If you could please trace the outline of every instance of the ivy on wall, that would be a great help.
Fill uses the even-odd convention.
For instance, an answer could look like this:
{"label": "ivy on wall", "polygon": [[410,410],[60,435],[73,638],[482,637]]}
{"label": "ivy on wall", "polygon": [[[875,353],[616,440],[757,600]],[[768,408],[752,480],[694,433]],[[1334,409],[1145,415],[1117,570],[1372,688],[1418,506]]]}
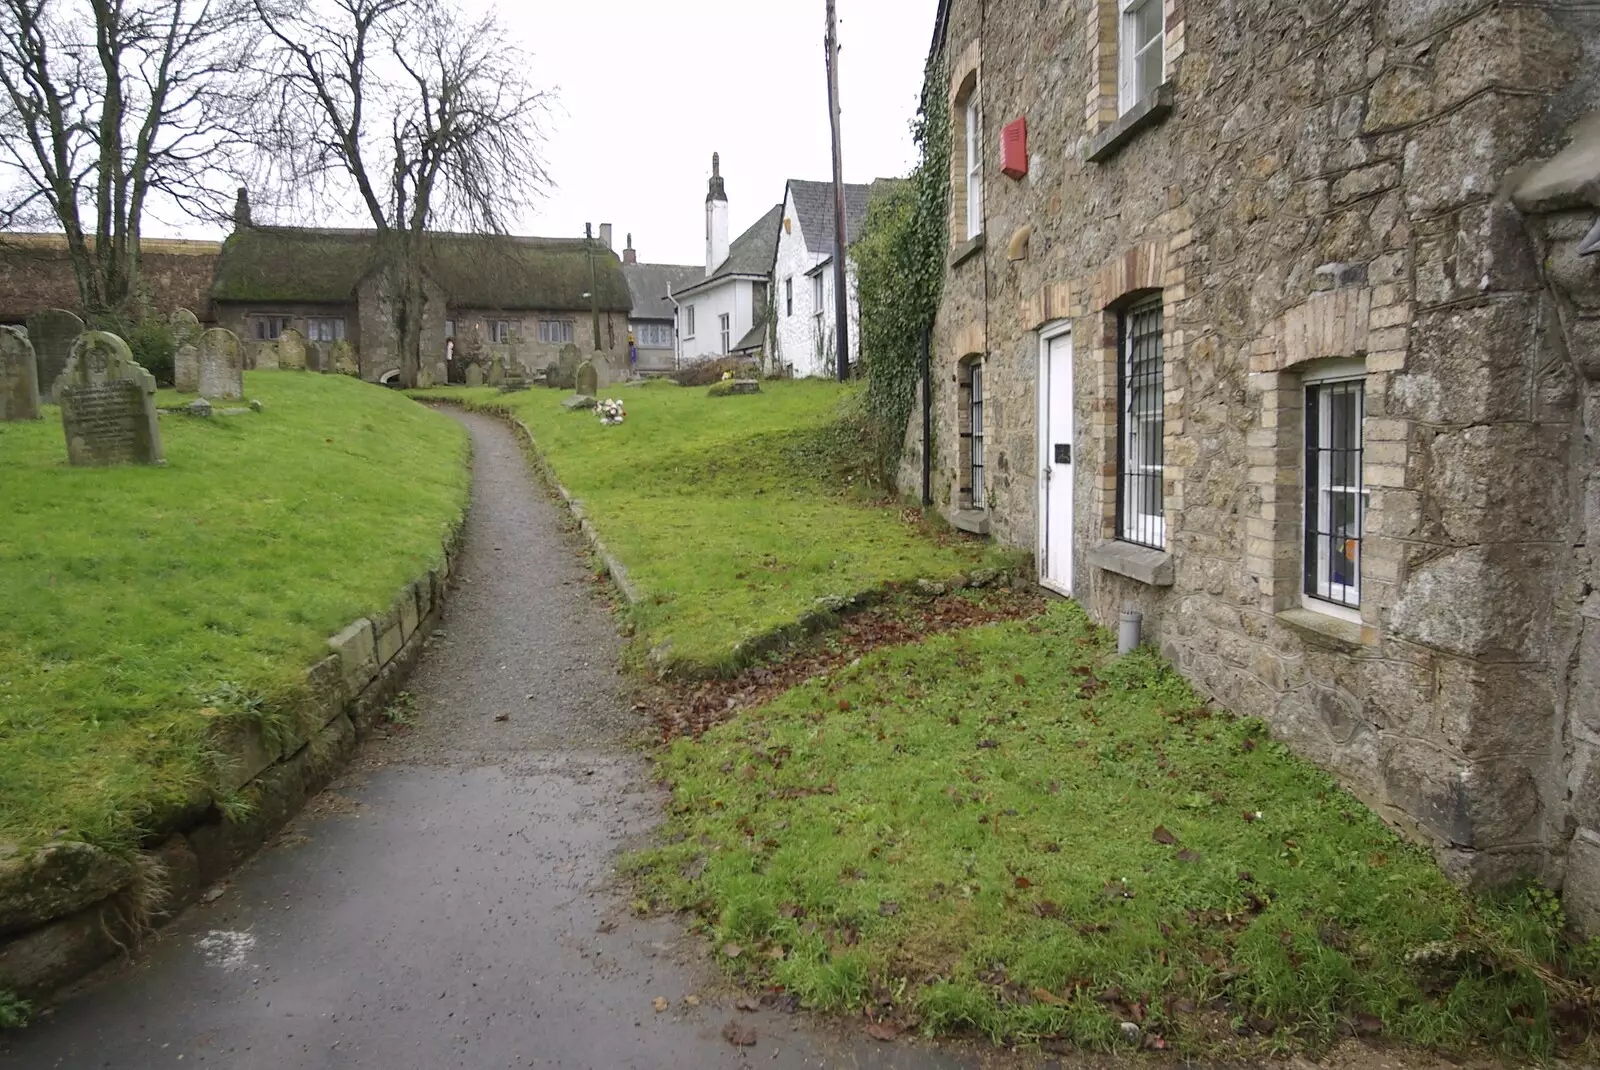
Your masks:
{"label": "ivy on wall", "polygon": [[860,355],[866,382],[862,412],[877,477],[886,489],[893,490],[908,423],[915,407],[920,371],[920,341],[924,331],[931,331],[937,313],[945,269],[949,201],[950,119],[946,105],[947,74],[937,53],[929,59],[921,108],[912,126],[920,160],[908,179],[873,199],[862,233],[851,251],[857,274],[860,315]]}

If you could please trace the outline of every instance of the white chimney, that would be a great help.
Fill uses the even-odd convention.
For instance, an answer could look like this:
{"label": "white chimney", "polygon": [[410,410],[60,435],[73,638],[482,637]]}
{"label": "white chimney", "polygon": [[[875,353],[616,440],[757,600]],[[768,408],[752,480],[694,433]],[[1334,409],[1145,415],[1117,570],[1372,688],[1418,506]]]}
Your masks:
{"label": "white chimney", "polygon": [[729,242],[728,203],[721,174],[719,154],[713,153],[712,172],[706,202],[706,274],[709,278],[728,256]]}
{"label": "white chimney", "polygon": [[599,226],[599,239],[602,245],[608,250],[612,249],[613,229],[611,223],[601,223]]}

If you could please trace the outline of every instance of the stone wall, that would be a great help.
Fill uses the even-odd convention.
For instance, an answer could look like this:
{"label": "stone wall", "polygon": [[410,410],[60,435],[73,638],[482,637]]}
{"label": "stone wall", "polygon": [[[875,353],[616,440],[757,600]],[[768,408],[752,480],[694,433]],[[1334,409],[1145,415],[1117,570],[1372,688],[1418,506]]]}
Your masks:
{"label": "stone wall", "polygon": [[207,795],[161,820],[138,853],[120,856],[82,843],[60,842],[30,853],[0,853],[0,989],[33,1000],[45,998],[136,944],[149,930],[199,898],[203,889],[240,864],[329,782],[399,690],[440,618],[459,550],[460,526],[448,538],[443,563],[404,587],[383,617],[358,620],[329,640],[329,654],[310,668],[291,714],[289,731],[266,734],[257,721],[227,721],[212,742],[227,759],[220,774],[221,789],[239,792],[248,804],[235,819],[220,812]]}
{"label": "stone wall", "polygon": [[[48,308],[77,309],[80,304],[78,287],[62,239],[56,235],[15,235],[0,243],[0,322],[19,323]],[[208,317],[211,284],[220,254],[219,243],[168,239],[145,239],[141,254],[141,284],[150,307],[163,312],[176,308],[191,308],[202,320]]]}
{"label": "stone wall", "polygon": [[[550,363],[559,362],[564,342],[540,342],[539,325],[541,320],[571,321],[573,327],[572,342],[585,354],[598,353],[606,356],[612,367],[624,367],[627,363],[627,316],[625,312],[601,310],[600,315],[600,344],[597,351],[593,345],[593,315],[590,309],[545,311],[533,310],[506,311],[475,308],[452,308],[448,316],[455,321],[457,359],[469,358],[476,336],[480,361],[486,370],[496,354],[509,364],[519,364],[528,376],[543,371]],[[509,344],[491,344],[490,322],[499,320],[508,321],[512,339]]]}
{"label": "stone wall", "polygon": [[[354,304],[340,305],[327,305],[303,303],[265,304],[250,304],[230,302],[218,302],[215,307],[215,324],[233,332],[240,340],[248,369],[257,369],[260,350],[265,346],[275,346],[277,342],[256,340],[255,319],[266,316],[288,318],[290,327],[307,339],[308,361],[313,347],[321,354],[325,353],[332,344],[310,341],[308,321],[312,319],[341,319],[345,322],[346,341],[359,350],[361,339],[361,322]],[[319,367],[327,367],[324,361]]]}
{"label": "stone wall", "polygon": [[[956,120],[967,89],[979,85],[985,152],[983,234],[955,229],[935,336],[936,504],[1012,546],[1036,548],[1040,470],[1037,382],[1041,328],[1071,327],[1075,386],[1073,593],[1105,624],[1130,600],[1143,608],[1146,636],[1223,706],[1267,719],[1277,734],[1334,772],[1392,821],[1433,843],[1445,867],[1462,880],[1494,883],[1522,870],[1560,880],[1570,810],[1560,695],[1583,587],[1568,547],[1576,484],[1574,377],[1545,351],[1537,255],[1505,189],[1523,161],[1553,152],[1577,111],[1596,104],[1579,43],[1599,40],[1593,16],[1462,0],[1200,4],[1165,0],[1165,84],[1128,115],[1116,107],[1116,5],[1109,0],[994,4],[952,0],[941,52]],[[1301,607],[1304,376],[1336,359],[1364,361],[1366,518],[1360,614],[1349,619]],[[1136,553],[1116,541],[1118,318],[1128,301],[1158,293],[1163,312],[1165,547]],[[987,495],[963,518],[960,364],[976,356],[984,362]],[[999,128],[1026,116],[1029,174],[1017,181],[998,172]],[[952,179],[963,179],[957,137]]]}

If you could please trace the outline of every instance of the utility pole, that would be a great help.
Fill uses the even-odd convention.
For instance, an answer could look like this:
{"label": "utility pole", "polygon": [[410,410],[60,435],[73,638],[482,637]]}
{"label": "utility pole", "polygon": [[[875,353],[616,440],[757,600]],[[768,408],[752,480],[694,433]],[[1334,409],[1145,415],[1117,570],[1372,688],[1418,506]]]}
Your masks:
{"label": "utility pole", "polygon": [[840,381],[846,381],[850,374],[848,338],[848,314],[845,255],[846,244],[845,225],[846,219],[842,164],[838,70],[839,51],[837,38],[835,0],[826,0],[827,29],[825,43],[832,146],[835,227],[834,258],[834,276],[837,352],[837,374]]}
{"label": "utility pole", "polygon": [[593,349],[597,354],[600,350],[600,324],[598,304],[597,281],[592,223],[586,223],[585,243],[588,256],[591,278],[591,285],[589,294],[591,301],[593,342]]}

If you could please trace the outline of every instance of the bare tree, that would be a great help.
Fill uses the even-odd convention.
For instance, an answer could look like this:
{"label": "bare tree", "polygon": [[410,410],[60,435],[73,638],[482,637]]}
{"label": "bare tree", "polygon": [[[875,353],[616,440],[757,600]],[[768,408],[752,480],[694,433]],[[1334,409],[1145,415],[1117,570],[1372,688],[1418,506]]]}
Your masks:
{"label": "bare tree", "polygon": [[0,168],[12,182],[0,199],[0,227],[44,226],[63,230],[83,306],[91,314],[131,311],[139,296],[140,236],[152,195],[163,194],[197,219],[220,216],[216,179],[232,164],[231,120],[238,114],[234,92],[254,27],[248,0],[0,0]]}
{"label": "bare tree", "polygon": [[428,235],[444,228],[504,235],[509,220],[549,184],[540,154],[550,94],[532,87],[525,73],[532,65],[492,13],[473,21],[447,0],[253,0],[257,15],[274,45],[262,70],[271,89],[263,97],[267,110],[258,140],[277,172],[278,185],[305,197],[355,189],[377,232],[380,252],[396,286],[393,305],[402,385],[415,386],[420,372]]}

